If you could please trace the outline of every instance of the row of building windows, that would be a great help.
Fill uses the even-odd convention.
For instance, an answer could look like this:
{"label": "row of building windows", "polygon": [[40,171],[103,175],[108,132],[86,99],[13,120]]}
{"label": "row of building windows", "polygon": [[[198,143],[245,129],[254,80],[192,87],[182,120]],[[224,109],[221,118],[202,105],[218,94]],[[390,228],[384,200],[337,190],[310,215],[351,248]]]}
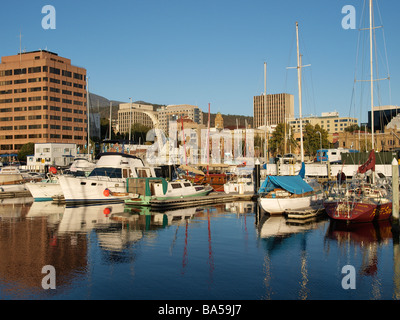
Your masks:
{"label": "row of building windows", "polygon": [[47,91],[65,94],[66,95],[73,95],[79,97],[85,97],[86,99],[86,94],[82,94],[81,92],[73,92],[69,90],[61,90],[57,88],[50,87],[44,86],[45,87],[40,87],[22,88],[14,89],[14,91],[12,89],[6,90],[0,90],[0,95],[5,95],[14,93],[14,94],[18,93],[35,92],[42,91]]}
{"label": "row of building windows", "polygon": [[63,85],[86,90],[86,85],[84,85],[77,83],[66,81],[53,78],[43,77],[44,78],[39,77],[39,78],[19,79],[13,81],[11,80],[0,81],[0,86],[5,86],[15,84],[33,83],[38,82],[49,82]]}
{"label": "row of building windows", "polygon": [[4,99],[0,99],[0,104],[4,104],[22,102],[26,102],[39,101],[43,100],[46,101],[48,100],[54,102],[61,102],[67,104],[71,104],[79,106],[83,106],[87,104],[83,103],[85,102],[62,98],[60,98],[51,96],[37,96],[33,97],[27,97],[17,98],[11,99],[13,98]]}
{"label": "row of building windows", "polygon": [[54,115],[50,115],[44,114],[46,115],[33,115],[25,116],[5,117],[0,117],[0,121],[16,121],[35,120],[46,119],[62,121],[80,123],[87,123],[87,122],[86,118],[85,120],[81,118],[63,117]]}
{"label": "row of building windows", "polygon": [[[48,110],[49,106],[45,105],[43,107],[41,106],[32,106],[18,107],[10,108],[12,107],[6,108],[0,108],[0,113],[11,112],[32,111],[43,110]],[[76,109],[66,108],[62,108],[54,106],[50,106],[50,108],[50,110],[55,111],[61,111],[67,113],[82,114],[86,114],[86,111]]]}
{"label": "row of building windows", "polygon": [[83,75],[78,73],[73,73],[69,71],[57,68],[45,66],[41,67],[42,66],[36,66],[38,67],[21,68],[5,70],[0,70],[0,77],[8,76],[25,74],[38,73],[43,71],[44,72],[49,72],[53,74],[60,75],[67,77],[73,78],[79,80],[85,80],[86,82],[86,76]]}
{"label": "row of building windows", "polygon": [[[16,139],[14,140],[25,139],[46,138],[65,139],[69,139],[82,140],[85,138],[82,136],[65,135],[55,134],[28,134],[30,135],[24,134],[20,134],[22,135],[13,135],[15,136],[10,135],[6,135],[0,136],[0,140],[5,139]],[[0,150],[12,150],[12,148],[10,149],[3,149],[3,148]],[[7,146],[13,146],[11,145],[6,145]],[[3,144],[2,147],[5,146]]]}

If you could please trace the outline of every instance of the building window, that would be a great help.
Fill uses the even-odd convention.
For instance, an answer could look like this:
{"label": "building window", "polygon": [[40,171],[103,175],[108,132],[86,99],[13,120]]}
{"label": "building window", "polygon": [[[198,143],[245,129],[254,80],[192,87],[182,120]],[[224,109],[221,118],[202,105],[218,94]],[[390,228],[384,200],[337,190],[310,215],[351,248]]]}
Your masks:
{"label": "building window", "polygon": [[55,74],[60,75],[60,69],[56,68],[50,67],[50,73],[51,73]]}
{"label": "building window", "polygon": [[37,66],[39,67],[32,67],[28,68],[28,73],[36,73],[41,72],[41,66]]}
{"label": "building window", "polygon": [[14,69],[14,75],[26,74],[26,68],[22,68],[20,69]]}

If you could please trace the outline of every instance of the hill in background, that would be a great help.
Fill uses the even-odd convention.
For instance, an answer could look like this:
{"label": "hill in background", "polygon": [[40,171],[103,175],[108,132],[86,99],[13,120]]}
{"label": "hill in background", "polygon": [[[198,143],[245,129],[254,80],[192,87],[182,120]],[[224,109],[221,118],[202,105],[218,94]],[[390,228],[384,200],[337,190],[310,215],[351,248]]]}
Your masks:
{"label": "hill in background", "polygon": [[[123,102],[114,100],[110,100],[102,96],[92,93],[91,92],[89,96],[90,102],[90,112],[99,112],[101,118],[109,118],[110,108],[110,102],[112,105],[112,118],[117,120],[118,114],[118,108],[119,104],[128,102]],[[242,128],[245,126],[246,120],[248,125],[252,127],[253,123],[253,117],[249,116],[237,115],[229,115],[222,114],[224,121],[224,127],[227,128],[232,129],[236,128],[237,123],[240,128]],[[156,108],[164,105],[153,104],[148,102],[142,101],[135,101],[132,103],[143,104],[147,104],[155,106]],[[214,127],[215,120],[216,114],[211,112],[210,117],[210,126]],[[207,126],[208,118],[208,113],[203,112],[203,124]]]}

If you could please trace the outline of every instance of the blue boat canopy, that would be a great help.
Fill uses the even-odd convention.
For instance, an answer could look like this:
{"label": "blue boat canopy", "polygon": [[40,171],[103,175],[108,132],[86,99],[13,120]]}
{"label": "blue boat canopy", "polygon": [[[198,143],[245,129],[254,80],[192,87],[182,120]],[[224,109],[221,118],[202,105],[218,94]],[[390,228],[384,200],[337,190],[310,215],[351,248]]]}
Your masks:
{"label": "blue boat canopy", "polygon": [[304,181],[300,175],[295,175],[293,176],[267,176],[266,180],[263,183],[259,190],[259,193],[267,193],[277,188],[281,188],[291,193],[296,194],[301,194],[313,191],[313,189],[308,183]]}

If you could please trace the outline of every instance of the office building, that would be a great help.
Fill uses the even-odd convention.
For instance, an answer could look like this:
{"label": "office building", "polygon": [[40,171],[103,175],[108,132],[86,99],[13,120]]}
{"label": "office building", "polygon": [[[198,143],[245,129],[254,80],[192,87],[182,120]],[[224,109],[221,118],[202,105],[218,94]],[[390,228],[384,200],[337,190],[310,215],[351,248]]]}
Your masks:
{"label": "office building", "polygon": [[160,129],[164,130],[164,131],[168,136],[169,128],[169,121],[176,121],[180,119],[185,117],[189,119],[198,124],[202,124],[203,120],[203,115],[202,111],[197,106],[184,104],[182,105],[169,105],[165,107],[158,108],[158,118]]}
{"label": "office building", "polygon": [[[389,105],[387,106],[374,106],[374,131],[384,131],[386,126],[390,123],[393,118],[397,116],[400,112],[400,106]],[[370,130],[372,126],[371,122],[371,111],[368,111],[368,127]]]}
{"label": "office building", "polygon": [[[336,112],[326,112],[321,114],[321,116],[307,116],[302,118],[303,131],[306,124],[308,123],[314,126],[318,124],[321,128],[326,130],[330,135],[344,131],[346,127],[353,125],[357,125],[359,121],[355,118],[349,117],[339,117],[339,113],[335,111]],[[288,119],[288,123],[291,127],[294,133],[300,133],[300,119]]]}
{"label": "office building", "polygon": [[146,112],[151,113],[153,117],[157,117],[156,112],[153,111],[154,107],[151,105],[132,103],[132,105],[129,103],[124,103],[119,105],[118,116],[118,129],[120,133],[124,133],[129,132],[129,127],[137,123],[141,124],[150,128],[154,128],[154,122],[149,114],[144,113]]}
{"label": "office building", "polygon": [[81,147],[85,145],[87,140],[86,87],[86,69],[71,65],[71,60],[60,56],[55,53],[43,50],[26,52],[11,56],[2,57],[0,67],[0,154],[10,154],[17,153],[21,146],[29,142],[38,143],[74,143]]}
{"label": "office building", "polygon": [[[256,96],[253,97],[253,108],[254,124],[254,128],[258,128],[264,126],[276,125],[280,123],[284,123],[285,119],[294,118],[294,96],[290,94],[284,93],[278,94],[271,94]],[[266,101],[266,107],[264,106]],[[265,118],[265,112],[267,113]]]}

